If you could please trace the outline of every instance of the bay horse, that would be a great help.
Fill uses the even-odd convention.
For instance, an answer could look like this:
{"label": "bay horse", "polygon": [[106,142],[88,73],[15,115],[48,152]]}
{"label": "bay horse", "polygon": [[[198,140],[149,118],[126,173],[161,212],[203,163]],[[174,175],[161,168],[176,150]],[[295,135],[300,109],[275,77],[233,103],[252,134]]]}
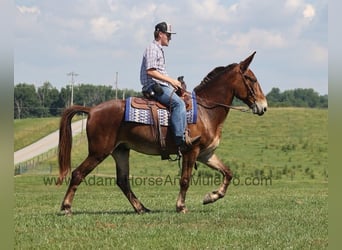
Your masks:
{"label": "bay horse", "polygon": [[[71,207],[75,192],[82,181],[97,165],[110,155],[114,158],[116,165],[116,183],[125,195],[137,213],[150,212],[140,201],[131,190],[129,179],[129,153],[131,149],[144,154],[153,155],[160,155],[161,151],[160,145],[153,135],[150,125],[146,125],[124,121],[125,100],[110,100],[93,107],[87,107],[75,105],[68,108],[63,112],[60,123],[60,130],[58,151],[59,169],[59,185],[71,170],[71,146],[72,142],[71,119],[77,113],[82,112],[88,114],[86,130],[88,142],[88,156],[72,173],[70,183],[60,209],[66,214],[71,214]],[[183,152],[180,183],[180,190],[176,204],[176,211],[182,213],[188,212],[185,202],[186,193],[189,187],[192,170],[196,161],[202,162],[211,168],[220,172],[223,176],[223,180],[219,188],[204,197],[203,204],[212,203],[225,196],[228,187],[233,176],[232,172],[229,167],[224,165],[214,152],[219,145],[223,124],[230,110],[234,96],[241,100],[251,109],[254,114],[263,115],[267,109],[267,101],[255,75],[248,67],[255,56],[255,52],[242,61],[225,66],[217,67],[208,74],[198,86],[193,89],[197,98],[198,114],[197,123],[187,125],[192,136],[201,136],[198,144],[194,145],[191,151]],[[177,154],[178,150],[168,127],[162,127],[163,132],[167,132],[166,143],[167,150],[171,154]]]}

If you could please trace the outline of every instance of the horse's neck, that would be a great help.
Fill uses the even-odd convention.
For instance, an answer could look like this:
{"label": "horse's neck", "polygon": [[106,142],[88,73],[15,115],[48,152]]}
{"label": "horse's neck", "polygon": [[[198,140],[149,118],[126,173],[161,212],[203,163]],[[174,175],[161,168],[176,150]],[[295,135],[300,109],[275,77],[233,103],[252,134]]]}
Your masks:
{"label": "horse's neck", "polygon": [[230,106],[232,103],[234,96],[234,92],[230,83],[226,83],[221,77],[220,81],[214,83],[207,84],[207,86],[203,88],[196,92],[196,96],[198,96],[198,97],[209,105],[212,104],[222,104],[222,106]]}
{"label": "horse's neck", "polygon": [[204,104],[202,105],[197,105],[202,108],[204,113],[206,113],[209,119],[212,123],[216,123],[216,126],[218,126],[224,122],[228,114],[229,110],[228,106],[231,106],[234,96],[233,90],[231,88],[227,83],[222,82],[221,84],[209,84],[212,86],[205,88],[201,89],[200,91],[196,92],[196,96],[198,96],[198,100]]}

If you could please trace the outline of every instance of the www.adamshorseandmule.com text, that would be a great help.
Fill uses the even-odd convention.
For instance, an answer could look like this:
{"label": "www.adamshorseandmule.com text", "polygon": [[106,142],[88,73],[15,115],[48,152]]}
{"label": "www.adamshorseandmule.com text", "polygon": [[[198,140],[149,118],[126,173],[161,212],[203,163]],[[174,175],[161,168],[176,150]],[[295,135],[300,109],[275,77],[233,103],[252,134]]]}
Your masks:
{"label": "www.adamshorseandmule.com text", "polygon": [[[138,176],[131,176],[129,180],[131,186],[174,186],[179,184],[180,177],[167,175],[168,176],[162,177],[150,176],[146,177]],[[258,176],[256,177],[232,177],[231,184],[235,186],[272,186],[272,178],[267,176]],[[89,177],[84,179],[83,183],[88,186],[116,186],[116,177],[104,176],[99,176],[93,175]],[[190,183],[194,186],[219,186],[222,182],[222,178],[218,176],[200,176],[202,177],[193,176]],[[43,181],[44,185],[56,185],[58,181],[58,178],[54,176],[44,176]],[[72,177],[68,177],[63,180],[63,184],[69,185]]]}

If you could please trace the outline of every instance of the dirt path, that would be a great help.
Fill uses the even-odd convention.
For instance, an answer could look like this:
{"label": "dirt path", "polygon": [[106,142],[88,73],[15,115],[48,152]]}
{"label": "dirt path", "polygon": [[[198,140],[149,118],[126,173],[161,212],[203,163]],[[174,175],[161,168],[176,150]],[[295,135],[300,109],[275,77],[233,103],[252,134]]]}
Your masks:
{"label": "dirt path", "polygon": [[[30,145],[15,152],[14,153],[14,164],[20,163],[33,158],[45,152],[49,151],[49,150],[58,146],[59,134],[59,130],[57,130],[49,135],[34,143]],[[86,119],[75,122],[73,123],[72,124],[72,130],[73,136],[79,133],[83,130],[85,131],[86,123]]]}

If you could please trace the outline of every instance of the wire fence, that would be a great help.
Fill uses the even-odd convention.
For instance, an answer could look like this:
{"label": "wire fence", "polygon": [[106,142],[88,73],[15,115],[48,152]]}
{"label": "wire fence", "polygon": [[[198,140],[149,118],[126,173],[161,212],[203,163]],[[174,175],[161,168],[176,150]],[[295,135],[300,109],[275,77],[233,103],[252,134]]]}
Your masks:
{"label": "wire fence", "polygon": [[41,163],[49,158],[57,156],[57,148],[55,148],[24,162],[19,163],[15,165],[14,171],[14,175],[20,175],[29,171],[35,171],[39,170],[39,172],[50,173],[52,172],[52,165],[49,165],[51,166],[47,168],[45,164],[43,169]]}
{"label": "wire fence", "polygon": [[[58,147],[51,149],[48,151],[26,161],[15,164],[14,169],[14,176],[19,175],[27,173],[36,174],[50,174],[52,173],[54,169],[56,164],[51,164],[53,163],[48,164],[46,163],[48,159],[52,159],[53,157],[57,157],[58,151]],[[83,139],[83,138],[82,134],[81,136],[75,136],[73,139],[73,144],[77,145],[81,143]]]}

